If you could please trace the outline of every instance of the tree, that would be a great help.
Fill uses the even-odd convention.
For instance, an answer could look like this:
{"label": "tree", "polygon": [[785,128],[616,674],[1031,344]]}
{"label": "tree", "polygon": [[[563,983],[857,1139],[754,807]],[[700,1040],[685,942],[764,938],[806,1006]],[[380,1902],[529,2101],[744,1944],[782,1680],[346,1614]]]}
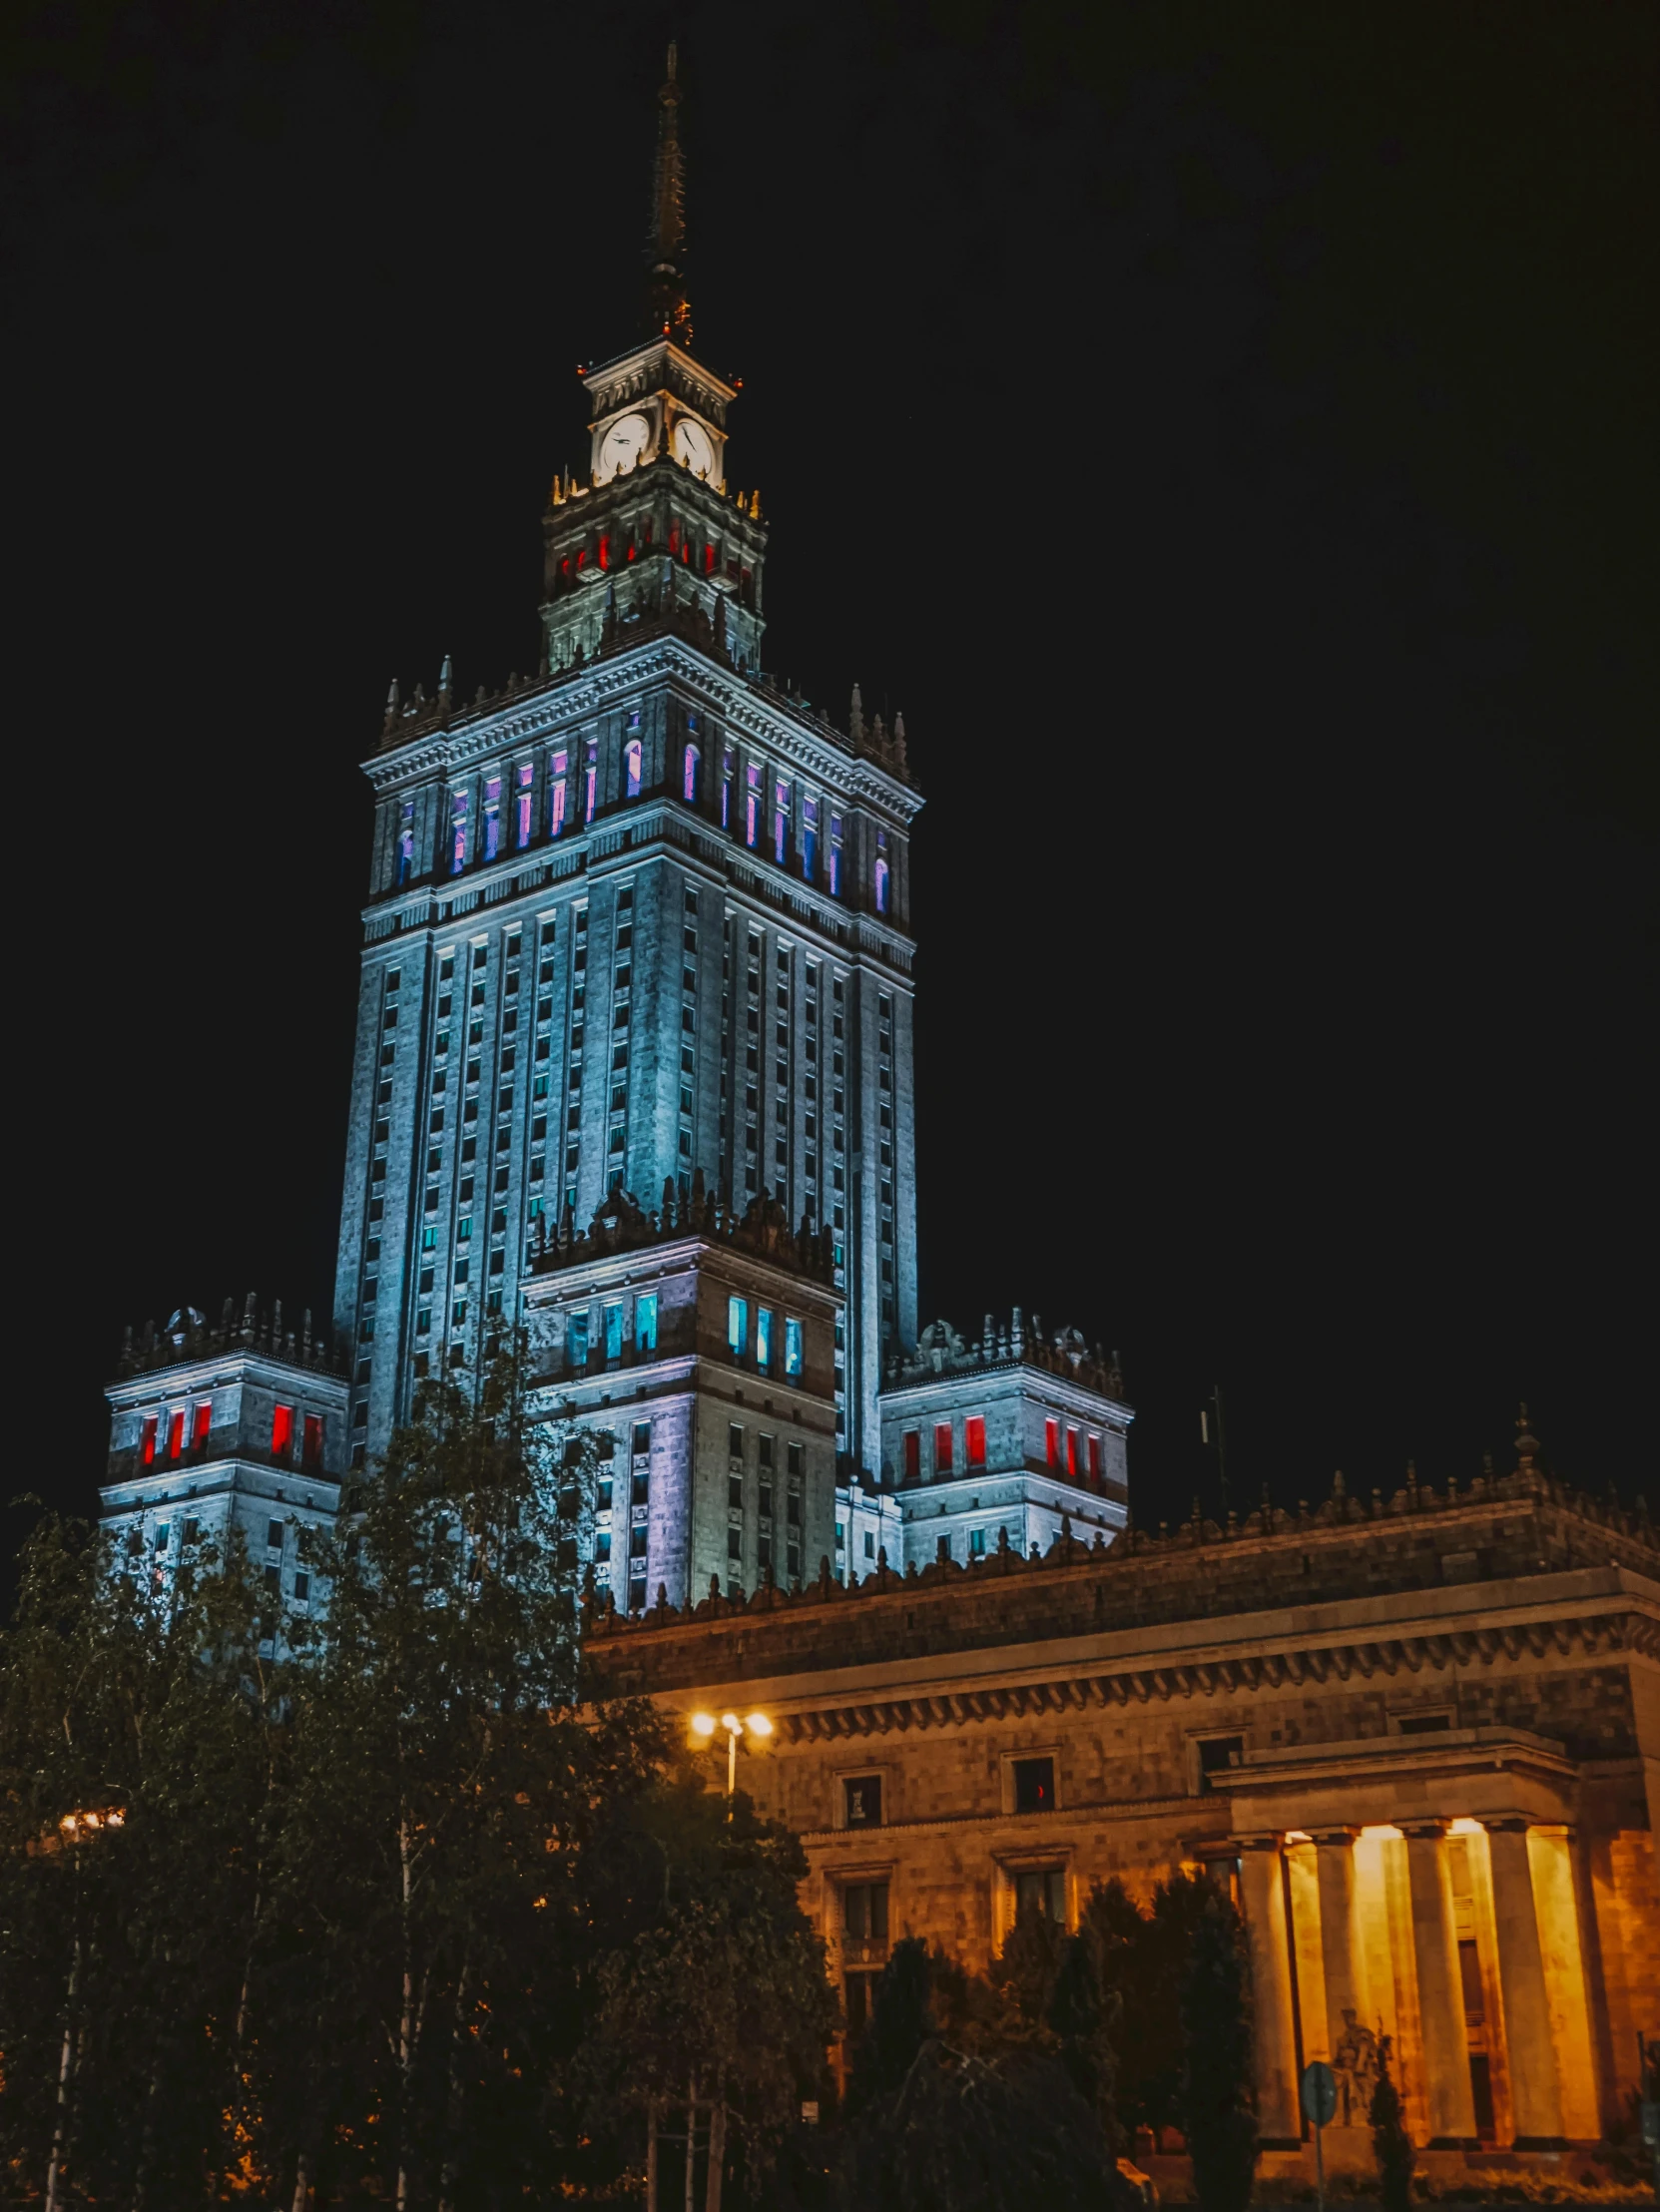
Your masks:
{"label": "tree", "polygon": [[1088,1927],[1066,1940],[1054,1979],[1046,2022],[1055,2039],[1059,2060],[1082,2100],[1095,2113],[1109,2154],[1115,2158],[1123,2145],[1115,2098],[1116,2057],[1112,2032],[1118,2009],[1116,1991],[1109,1995],[1101,1980],[1099,1942]]}
{"label": "tree", "polygon": [[1180,2009],[1184,2049],[1182,2111],[1197,2198],[1205,2212],[1244,2212],[1249,2203],[1259,2151],[1254,2096],[1252,1996],[1243,1926],[1230,1900],[1213,1889],[1194,1928]]}
{"label": "tree", "polygon": [[718,2212],[728,2158],[729,2125],[738,2129],[744,2166],[752,2185],[768,2170],[779,2143],[797,2118],[804,2086],[817,2086],[837,2010],[826,1973],[824,1947],[800,1910],[797,1893],[808,1867],[798,1839],[776,1824],[760,1820],[742,1794],[726,1809],[686,1775],[653,1805],[662,1858],[662,1910],[627,1943],[600,1962],[598,1985],[603,1994],[585,2064],[594,2109],[606,2118],[619,2102],[645,2111],[654,2134],[659,2107],[685,2105],[690,2160],[696,2109],[710,2108],[707,2205]]}
{"label": "tree", "polygon": [[1125,2127],[1157,2129],[1181,2125],[1183,2049],[1181,2002],[1194,1933],[1211,1892],[1205,1878],[1180,1873],[1155,1887],[1150,1915],[1142,1913],[1116,1877],[1093,1888],[1081,1921],[1096,1941],[1105,1996],[1117,2009],[1115,2047],[1117,2055],[1116,2110]]}
{"label": "tree", "polygon": [[1400,2097],[1389,2073],[1390,2038],[1385,2035],[1379,2038],[1379,2078],[1374,2091],[1369,2114],[1384,2212],[1409,2212],[1414,2151],[1404,2123]]}
{"label": "tree", "polygon": [[885,1966],[875,1985],[868,2024],[854,2047],[844,2109],[845,2116],[850,2120],[878,2099],[897,2094],[924,2043],[935,2033],[931,1993],[935,1976],[926,1947],[920,1938],[906,1937],[893,1944]]}

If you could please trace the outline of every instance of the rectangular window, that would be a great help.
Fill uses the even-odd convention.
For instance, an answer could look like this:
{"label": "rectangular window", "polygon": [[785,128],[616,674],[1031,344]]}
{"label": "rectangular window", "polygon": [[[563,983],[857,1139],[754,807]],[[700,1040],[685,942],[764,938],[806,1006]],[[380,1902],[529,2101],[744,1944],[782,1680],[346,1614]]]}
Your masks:
{"label": "rectangular window", "polygon": [[847,1828],[871,1827],[882,1825],[882,1789],[879,1775],[845,1779],[843,1785],[844,1822]]}
{"label": "rectangular window", "polygon": [[274,1457],[282,1457],[290,1450],[293,1433],[293,1407],[279,1403],[275,1406],[271,1449]]}
{"label": "rectangular window", "polygon": [[1014,1761],[1013,1766],[1014,1809],[1017,1814],[1032,1814],[1054,1810],[1054,1778],[1052,1757],[1039,1757]]}
{"label": "rectangular window", "polygon": [[648,1420],[634,1423],[632,1442],[632,1453],[634,1457],[649,1456],[651,1445],[651,1424]]}
{"label": "rectangular window", "polygon": [[760,813],[764,797],[761,768],[751,763],[746,770],[746,798],[745,842],[751,849],[758,844]]}
{"label": "rectangular window", "polygon": [[466,792],[452,794],[451,874],[459,874],[465,867],[467,855],[467,818],[468,802]]}
{"label": "rectangular window", "polygon": [[[840,817],[832,813],[830,818],[830,846],[828,876],[828,888],[832,896],[840,897],[842,889],[842,858],[841,845],[842,822]],[[837,982],[837,996],[841,986]]]}
{"label": "rectangular window", "polygon": [[1091,1482],[1099,1484],[1102,1472],[1101,1441],[1099,1434],[1091,1433],[1088,1438],[1088,1471]]}
{"label": "rectangular window", "polygon": [[737,1423],[729,1423],[729,1456],[735,1460],[742,1460],[744,1452],[744,1427]]}
{"label": "rectangular window", "polygon": [[619,1360],[622,1354],[623,1338],[623,1307],[620,1302],[607,1304],[604,1309],[605,1355],[608,1362]]}
{"label": "rectangular window", "polygon": [[728,1346],[735,1356],[741,1359],[747,1350],[748,1332],[748,1311],[747,1300],[733,1295],[729,1300],[728,1327]]}
{"label": "rectangular window", "polygon": [[968,1551],[971,1559],[984,1556],[986,1547],[986,1532],[983,1527],[969,1530]]}
{"label": "rectangular window", "polygon": [[920,1431],[905,1431],[903,1438],[904,1479],[913,1482],[920,1479]]}
{"label": "rectangular window", "polygon": [[952,1470],[952,1428],[949,1422],[934,1424],[934,1466],[936,1475],[949,1474]]}
{"label": "rectangular window", "polygon": [[1061,1929],[1066,1925],[1065,1874],[1063,1869],[1020,1870],[1014,1877],[1016,1920],[1045,1919]]}
{"label": "rectangular window", "polygon": [[985,1423],[982,1416],[968,1416],[965,1420],[965,1457],[967,1466],[971,1469],[982,1469],[985,1465]]}
{"label": "rectangular window", "polygon": [[598,740],[589,740],[585,748],[584,791],[584,819],[586,824],[592,824],[597,806],[597,776]]}
{"label": "rectangular window", "polygon": [[177,1460],[182,1456],[184,1448],[185,1428],[185,1412],[181,1410],[172,1414],[169,1426],[168,1455],[170,1459]]}
{"label": "rectangular window", "polygon": [[785,1323],[785,1377],[794,1380],[800,1379],[803,1371],[803,1324],[797,1319],[787,1317]]}
{"label": "rectangular window", "polygon": [[516,773],[516,844],[522,850],[530,844],[532,832],[532,800],[533,764],[523,763],[518,766]]}
{"label": "rectangular window", "polygon": [[585,1311],[570,1313],[567,1324],[567,1359],[570,1366],[579,1368],[586,1365],[588,1354],[588,1331],[589,1317]]}
{"label": "rectangular window", "polygon": [[635,1341],[637,1352],[652,1353],[657,1349],[658,1303],[657,1293],[637,1297],[635,1304]]}
{"label": "rectangular window", "polygon": [[771,1365],[773,1315],[771,1310],[759,1308],[757,1314],[756,1347],[756,1365],[759,1371],[767,1372]]}
{"label": "rectangular window", "polygon": [[141,1463],[147,1467],[155,1462],[158,1428],[158,1416],[153,1414],[144,1417],[141,1446]]}
{"label": "rectangular window", "polygon": [[624,768],[626,796],[631,799],[640,797],[642,785],[642,771],[643,757],[641,741],[633,738],[624,747]]}
{"label": "rectangular window", "polygon": [[485,786],[484,829],[484,857],[487,862],[498,857],[500,842],[500,814],[501,780],[499,776],[487,779]]}
{"label": "rectangular window", "polygon": [[316,1471],[321,1469],[323,1452],[323,1422],[319,1415],[309,1413],[304,1416],[302,1435],[302,1468],[307,1471]]}
{"label": "rectangular window", "polygon": [[567,796],[568,752],[558,751],[551,756],[549,794],[549,835],[555,839],[560,835],[566,824]]}
{"label": "rectangular window", "polygon": [[878,830],[876,836],[877,849],[873,870],[873,887],[875,911],[881,916],[888,912],[889,890],[889,868],[885,853],[886,833]]}
{"label": "rectangular window", "polygon": [[1066,1472],[1068,1477],[1075,1480],[1079,1472],[1079,1432],[1068,1425],[1066,1436]]}
{"label": "rectangular window", "polygon": [[776,863],[782,867],[788,863],[789,845],[791,788],[788,782],[781,779],[775,782],[774,803],[774,847]]}
{"label": "rectangular window", "polygon": [[819,808],[817,799],[805,798],[803,804],[802,854],[802,871],[804,879],[810,882],[814,880],[817,872]]}
{"label": "rectangular window", "polygon": [[842,1924],[845,1936],[854,1942],[885,1941],[888,1931],[888,1884],[884,1881],[844,1886],[842,1893]]}
{"label": "rectangular window", "polygon": [[193,1443],[198,1449],[207,1446],[211,1430],[212,1410],[211,1401],[201,1401],[195,1406],[193,1428]]}
{"label": "rectangular window", "polygon": [[283,1541],[283,1522],[279,1519],[270,1519],[268,1523],[268,1536],[267,1540],[269,1549],[281,1549]]}
{"label": "rectangular window", "polygon": [[1199,1785],[1201,1793],[1209,1793],[1213,1788],[1212,1776],[1240,1765],[1243,1754],[1243,1735],[1203,1739],[1198,1744]]}
{"label": "rectangular window", "polygon": [[1050,1418],[1045,1420],[1045,1439],[1046,1463],[1049,1468],[1058,1471],[1060,1462],[1059,1425],[1055,1419]]}

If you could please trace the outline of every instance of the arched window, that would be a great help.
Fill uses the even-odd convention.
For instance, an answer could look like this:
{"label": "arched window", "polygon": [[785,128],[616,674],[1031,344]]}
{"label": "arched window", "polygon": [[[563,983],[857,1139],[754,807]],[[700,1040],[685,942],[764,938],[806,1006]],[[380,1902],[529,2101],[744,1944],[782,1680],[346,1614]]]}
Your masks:
{"label": "arched window", "polygon": [[625,745],[624,754],[626,796],[631,799],[640,797],[642,777],[642,745],[640,739],[632,739]]}
{"label": "arched window", "polygon": [[698,747],[691,742],[685,746],[683,760],[683,797],[686,805],[695,806],[699,801],[701,755]]}

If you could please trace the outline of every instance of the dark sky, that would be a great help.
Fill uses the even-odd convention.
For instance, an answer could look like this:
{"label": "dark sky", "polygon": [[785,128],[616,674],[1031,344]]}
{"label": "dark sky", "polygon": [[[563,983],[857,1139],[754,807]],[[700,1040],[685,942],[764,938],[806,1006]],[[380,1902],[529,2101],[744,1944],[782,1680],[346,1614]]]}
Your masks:
{"label": "dark sky", "polygon": [[1526,1397],[1556,1462],[1599,1489],[1651,1477],[1656,1415],[1656,406],[1657,24],[1652,5],[960,6],[756,5],[83,4],[24,6],[6,54],[3,124],[13,844],[27,887],[13,902],[14,1480],[90,1501],[121,1323],[246,1290],[328,1307],[369,810],[360,776],[390,676],[432,684],[447,649],[463,692],[533,665],[545,486],[587,455],[576,369],[635,336],[661,47],[681,35],[698,351],[744,381],[731,466],[772,516],[768,661],[839,716],[856,677],[867,707],[901,708],[927,801],[915,844],[922,1308],[965,1329],[1015,1301],[1120,1349],[1139,1416],[1131,1467],[1141,1517],[1180,1514],[1203,1481],[1197,1407],[1222,1382],[1236,1495],[1322,1496],[1339,1464],[1356,1484],[1471,1475]]}

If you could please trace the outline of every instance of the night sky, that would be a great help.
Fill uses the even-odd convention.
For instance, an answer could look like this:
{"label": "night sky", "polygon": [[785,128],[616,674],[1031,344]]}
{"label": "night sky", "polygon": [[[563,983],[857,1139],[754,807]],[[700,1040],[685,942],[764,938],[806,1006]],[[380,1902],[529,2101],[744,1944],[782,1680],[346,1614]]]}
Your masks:
{"label": "night sky", "polygon": [[125,1322],[247,1291],[328,1310],[370,810],[361,776],[391,676],[432,686],[447,650],[462,694],[536,665],[541,515],[551,475],[588,457],[577,368],[637,336],[656,91],[669,32],[680,35],[697,351],[743,381],[730,468],[771,516],[767,662],[830,711],[900,709],[926,802],[914,844],[921,1307],[964,1330],[1015,1302],[1120,1351],[1133,1402],[1132,1503],[1145,1522],[1218,1502],[1198,1407],[1222,1383],[1235,1503],[1422,1477],[1467,1481],[1526,1400],[1554,1463],[1591,1487],[1656,1492],[1656,614],[1657,25],[1653,6],[810,6],[161,5],[23,5],[2,88],[13,855],[13,1481],[89,1505],[105,1445],[101,1393]]}

